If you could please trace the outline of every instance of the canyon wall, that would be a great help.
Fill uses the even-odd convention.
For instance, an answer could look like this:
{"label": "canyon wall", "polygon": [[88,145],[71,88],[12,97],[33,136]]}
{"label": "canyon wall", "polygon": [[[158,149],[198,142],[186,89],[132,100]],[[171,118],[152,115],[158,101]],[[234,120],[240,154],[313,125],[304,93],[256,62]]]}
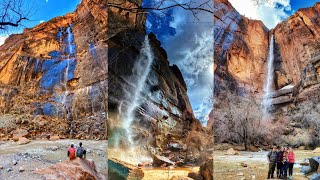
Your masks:
{"label": "canyon wall", "polygon": [[107,23],[107,5],[105,1],[101,0],[82,0],[74,12],[63,16],[54,18],[29,29],[25,29],[22,34],[14,34],[9,36],[0,48],[0,93],[2,116],[6,117],[7,123],[13,125],[6,129],[0,126],[0,130],[8,133],[13,129],[18,127],[27,129],[32,136],[45,136],[55,134],[62,136],[68,136],[80,138],[96,138],[100,139],[105,138],[105,119],[107,107],[106,85],[107,81],[107,45],[106,41]]}
{"label": "canyon wall", "polygon": [[[266,78],[267,65],[270,37],[274,35],[274,74],[272,100],[273,107],[271,111],[273,122],[284,122],[285,129],[282,133],[288,136],[286,138],[288,144],[308,144],[312,143],[311,137],[315,135],[316,118],[320,117],[317,113],[319,109],[316,105],[319,99],[320,95],[317,90],[319,87],[319,63],[320,59],[319,42],[319,19],[320,3],[317,3],[312,7],[300,9],[287,19],[277,25],[274,29],[268,30],[261,21],[253,20],[247,18],[239,14],[227,0],[215,0],[214,14],[215,28],[215,70],[215,95],[216,105],[218,109],[225,103],[226,96],[243,98],[254,97],[255,102],[261,103],[262,98],[264,94],[263,89]],[[307,115],[307,109],[315,113]],[[242,113],[247,112],[247,109],[242,109]],[[305,129],[309,130],[305,133]]]}
{"label": "canyon wall", "polygon": [[[178,66],[174,65],[170,65],[166,51],[161,46],[161,44],[154,34],[146,35],[145,29],[145,17],[126,9],[138,6],[130,1],[123,1],[121,8],[110,6],[109,13],[108,45],[109,53],[109,118],[108,122],[109,146],[113,147],[117,138],[116,134],[122,131],[122,126],[127,119],[121,119],[119,114],[123,113],[132,103],[132,96],[137,87],[137,83],[132,79],[137,79],[148,68],[146,67],[139,70],[143,72],[137,72],[135,67],[139,57],[146,36],[149,40],[152,52],[154,57],[151,65],[151,69],[147,77],[139,98],[139,105],[134,111],[135,118],[131,127],[133,130],[135,144],[140,147],[149,146],[160,154],[166,150],[178,152],[174,158],[176,159],[183,158],[182,152],[189,148],[198,146],[198,149],[193,149],[196,153],[193,157],[198,157],[204,146],[209,146],[210,144],[201,140],[201,134],[205,132],[199,121],[194,116],[187,94],[187,87]],[[210,141],[211,137],[205,140]],[[126,143],[122,141],[122,146]],[[199,142],[197,146],[195,141]]]}
{"label": "canyon wall", "polygon": [[[215,12],[214,16],[215,24],[215,68],[216,80],[221,82],[216,83],[216,86],[222,86],[226,83],[229,87],[234,87],[233,90],[249,92],[251,94],[262,93],[266,72],[266,66],[268,57],[269,39],[273,33],[275,40],[275,63],[274,61],[275,72],[274,89],[277,90],[289,85],[297,86],[299,83],[310,84],[313,82],[301,82],[304,81],[313,81],[311,76],[315,77],[314,84],[317,80],[317,65],[319,42],[319,14],[320,3],[316,3],[313,7],[301,9],[286,20],[277,25],[274,29],[268,30],[261,21],[248,19],[237,12],[227,0],[215,0]],[[221,88],[217,88],[217,94]]]}

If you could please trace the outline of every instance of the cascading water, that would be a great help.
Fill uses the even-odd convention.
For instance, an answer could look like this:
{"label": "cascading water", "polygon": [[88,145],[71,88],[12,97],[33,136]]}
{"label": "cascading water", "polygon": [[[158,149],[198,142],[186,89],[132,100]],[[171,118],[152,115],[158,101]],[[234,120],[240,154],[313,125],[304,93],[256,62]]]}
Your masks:
{"label": "cascading water", "polygon": [[[73,40],[71,29],[71,27],[69,26],[66,31],[67,31],[67,53],[68,55],[66,61],[67,61],[66,68],[64,74],[64,85],[65,89],[64,90],[64,94],[62,99],[62,103],[65,109],[66,115],[67,120],[68,120],[70,115],[69,110],[68,106],[67,108],[67,104],[68,88],[67,90],[68,84],[68,76],[70,64],[70,55],[72,54],[73,50],[72,42]],[[74,133],[73,132],[73,125],[71,121],[70,123],[70,134]]]}
{"label": "cascading water", "polygon": [[143,89],[147,79],[149,73],[151,69],[152,64],[154,57],[149,41],[148,36],[146,36],[141,49],[140,52],[139,57],[136,62],[133,69],[137,74],[135,79],[132,83],[136,85],[134,90],[135,91],[129,94],[130,100],[130,102],[124,112],[120,112],[121,114],[121,118],[123,123],[123,127],[125,130],[128,144],[130,147],[134,144],[133,139],[133,134],[132,129],[131,127],[135,117],[135,113],[134,113],[137,107],[139,106],[140,102],[141,93]]}
{"label": "cascading water", "polygon": [[269,55],[267,65],[267,72],[266,81],[264,85],[264,94],[262,103],[263,113],[263,119],[265,120],[269,117],[269,113],[268,109],[272,106],[272,96],[271,98],[272,93],[274,76],[274,38],[272,34],[270,41],[269,48]]}

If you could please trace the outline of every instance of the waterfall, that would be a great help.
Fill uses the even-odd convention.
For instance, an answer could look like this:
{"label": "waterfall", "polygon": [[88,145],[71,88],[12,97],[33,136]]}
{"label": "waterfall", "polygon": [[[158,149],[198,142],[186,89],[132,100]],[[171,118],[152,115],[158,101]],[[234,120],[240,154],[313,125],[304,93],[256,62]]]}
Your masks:
{"label": "waterfall", "polygon": [[[73,50],[72,43],[73,39],[72,35],[73,36],[71,31],[71,27],[69,26],[66,31],[67,31],[67,53],[68,55],[66,61],[67,61],[66,68],[64,74],[64,81],[63,81],[65,89],[64,90],[64,94],[62,99],[62,103],[65,109],[66,113],[66,119],[68,120],[70,116],[70,114],[69,110],[67,106],[68,87],[68,75],[70,64],[70,57],[72,54]],[[73,132],[73,125],[71,121],[70,123],[70,134],[74,133]]]}
{"label": "waterfall", "polygon": [[131,127],[135,117],[135,112],[136,108],[140,105],[140,101],[141,93],[142,92],[144,87],[149,73],[151,69],[154,56],[150,46],[148,36],[146,36],[141,49],[140,52],[138,59],[137,59],[133,69],[137,74],[136,75],[137,78],[134,78],[134,82],[131,84],[135,85],[134,92],[129,92],[128,96],[130,97],[130,101],[125,111],[123,112],[119,112],[121,113],[121,117],[123,124],[123,128],[125,129],[126,135],[129,145],[130,145],[134,144],[133,139],[133,134],[132,129]]}
{"label": "waterfall", "polygon": [[268,110],[272,105],[272,96],[271,98],[273,85],[274,75],[274,38],[272,34],[270,41],[269,48],[269,53],[267,65],[267,73],[266,80],[264,86],[264,94],[262,103],[263,111],[263,118],[264,120],[268,118],[269,117],[269,113]]}

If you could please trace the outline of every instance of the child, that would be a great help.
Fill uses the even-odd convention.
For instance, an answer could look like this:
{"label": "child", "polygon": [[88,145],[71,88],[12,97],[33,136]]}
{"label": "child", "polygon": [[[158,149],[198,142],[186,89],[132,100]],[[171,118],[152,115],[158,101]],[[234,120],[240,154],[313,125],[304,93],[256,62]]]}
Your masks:
{"label": "child", "polygon": [[286,147],[283,153],[282,167],[282,171],[281,173],[282,177],[280,177],[285,179],[287,178],[288,164],[288,152]]}

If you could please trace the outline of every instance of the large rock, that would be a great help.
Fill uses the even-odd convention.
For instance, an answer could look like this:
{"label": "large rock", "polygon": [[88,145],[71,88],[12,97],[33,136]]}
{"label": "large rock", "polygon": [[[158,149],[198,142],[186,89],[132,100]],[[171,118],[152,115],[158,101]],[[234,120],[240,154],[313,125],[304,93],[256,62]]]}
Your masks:
{"label": "large rock", "polygon": [[311,152],[316,153],[318,153],[319,155],[320,151],[320,147],[318,147]]}
{"label": "large rock", "polygon": [[114,159],[110,158],[109,160],[108,158],[108,179],[119,179],[138,180],[142,180],[144,176],[144,172],[141,169],[134,166],[130,164]]}
{"label": "large rock", "polygon": [[17,129],[12,132],[13,138],[13,140],[17,141],[18,140],[20,139],[18,138],[26,137],[28,135],[28,131],[24,129]]}
{"label": "large rock", "polygon": [[171,160],[166,157],[157,155],[153,155],[153,166],[160,167],[158,166],[162,166],[166,165],[164,166],[174,165],[175,163],[171,161]]}
{"label": "large rock", "polygon": [[232,148],[228,149],[225,153],[225,155],[239,155],[240,154],[239,151],[237,151]]}
{"label": "large rock", "polygon": [[21,137],[19,138],[17,143],[20,145],[22,145],[27,144],[31,142],[32,141],[24,137]]}
{"label": "large rock", "polygon": [[203,177],[204,180],[213,180],[213,161],[215,161],[211,158],[212,159],[208,159],[205,163],[200,166],[199,174]]}
{"label": "large rock", "polygon": [[42,174],[44,178],[48,180],[61,179],[67,179],[80,180],[84,179],[89,180],[105,180],[107,179],[104,175],[100,174],[93,161],[79,158],[75,158],[77,159],[71,161],[67,160],[63,162],[55,164],[47,168],[41,169],[34,171],[38,174]]}
{"label": "large rock", "polygon": [[194,180],[192,178],[188,177],[177,176],[173,176],[170,180]]}
{"label": "large rock", "polygon": [[49,140],[52,141],[60,140],[60,137],[57,135],[52,135],[54,136],[50,136]]}

